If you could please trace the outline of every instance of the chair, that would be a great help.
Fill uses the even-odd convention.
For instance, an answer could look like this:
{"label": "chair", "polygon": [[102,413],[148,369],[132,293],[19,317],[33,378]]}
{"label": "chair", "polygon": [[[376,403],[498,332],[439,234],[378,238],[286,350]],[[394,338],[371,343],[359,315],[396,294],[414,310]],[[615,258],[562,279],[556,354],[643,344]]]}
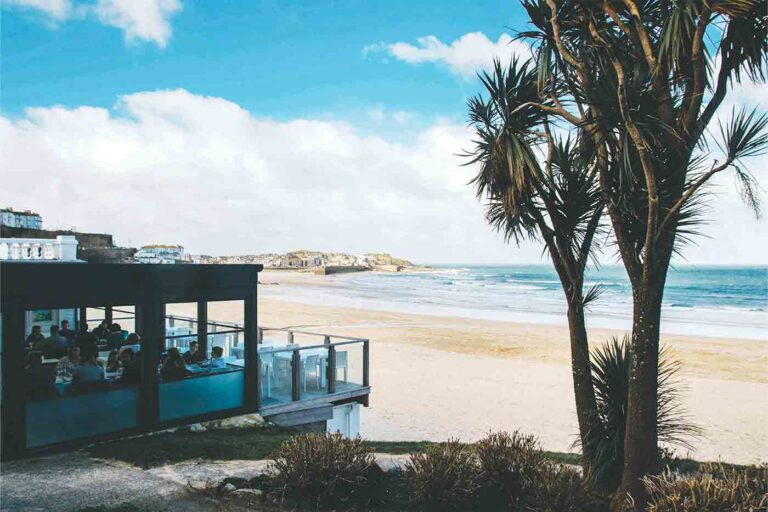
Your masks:
{"label": "chair", "polygon": [[312,373],[316,380],[316,385],[318,389],[321,387],[321,373],[319,357],[318,355],[310,355],[302,360],[302,370],[301,374],[303,391],[307,391],[308,374]]}
{"label": "chair", "polygon": [[343,369],[343,382],[346,383],[348,379],[348,351],[338,351],[335,356],[336,362],[334,372],[334,378],[336,378],[337,372],[339,368]]}

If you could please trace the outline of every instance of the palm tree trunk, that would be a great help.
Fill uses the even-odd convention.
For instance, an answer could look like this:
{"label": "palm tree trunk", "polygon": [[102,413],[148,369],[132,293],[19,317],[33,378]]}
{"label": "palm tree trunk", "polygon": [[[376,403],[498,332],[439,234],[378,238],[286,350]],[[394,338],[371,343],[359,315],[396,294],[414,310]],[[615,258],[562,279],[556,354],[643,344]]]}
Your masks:
{"label": "palm tree trunk", "polygon": [[581,296],[568,299],[568,317],[570,337],[571,360],[575,399],[582,451],[582,462],[585,475],[590,475],[594,458],[590,445],[587,441],[596,413],[596,401],[591,371],[588,338],[585,322],[584,310]]}
{"label": "palm tree trunk", "polygon": [[661,308],[666,272],[665,267],[661,277],[652,282],[645,282],[633,292],[633,323],[632,340],[633,360],[630,372],[630,379],[624,447],[624,465],[621,484],[614,497],[613,510],[621,510],[627,494],[632,496],[635,511],[640,512],[644,510],[647,499],[647,494],[641,480],[644,476],[658,473],[660,467],[658,451],[657,409],[658,401],[658,375]]}

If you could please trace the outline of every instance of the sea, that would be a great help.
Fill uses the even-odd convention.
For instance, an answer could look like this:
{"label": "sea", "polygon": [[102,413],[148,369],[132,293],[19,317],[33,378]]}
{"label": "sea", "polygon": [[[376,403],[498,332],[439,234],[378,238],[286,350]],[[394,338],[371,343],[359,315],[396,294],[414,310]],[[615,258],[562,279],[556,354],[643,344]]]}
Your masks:
{"label": "sea", "polygon": [[[393,273],[364,272],[326,276],[332,286],[262,286],[259,293],[282,300],[376,310],[444,316],[544,324],[567,325],[565,300],[558,277],[550,265],[435,265],[430,271]],[[768,340],[768,267],[686,266],[673,267],[668,274],[662,312],[662,333],[764,340]],[[586,287],[600,284],[603,293],[589,307],[587,314],[588,327],[631,330],[632,309],[630,284],[622,266],[602,266],[588,270]]]}

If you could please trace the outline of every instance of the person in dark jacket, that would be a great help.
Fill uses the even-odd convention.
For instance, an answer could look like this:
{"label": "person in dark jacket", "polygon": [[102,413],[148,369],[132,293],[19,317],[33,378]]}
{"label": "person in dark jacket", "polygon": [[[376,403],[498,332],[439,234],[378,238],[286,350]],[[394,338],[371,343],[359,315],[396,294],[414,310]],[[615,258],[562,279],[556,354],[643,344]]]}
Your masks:
{"label": "person in dark jacket", "polygon": [[124,348],[119,354],[118,358],[122,372],[118,382],[132,384],[138,384],[141,379],[141,363],[135,356],[134,351],[130,348]]}
{"label": "person in dark jacket", "polygon": [[174,347],[168,350],[168,354],[162,366],[161,375],[164,380],[173,380],[183,378],[189,373],[186,367],[185,361],[176,347]]}
{"label": "person in dark jacket", "polygon": [[70,329],[68,320],[61,320],[61,327],[59,331],[59,334],[67,339],[68,342],[70,343],[74,342],[77,334],[74,330]]}
{"label": "person in dark jacket", "polygon": [[45,339],[44,335],[42,333],[40,325],[33,325],[32,331],[26,339],[26,343],[29,350],[40,348]]}
{"label": "person in dark jacket", "polygon": [[54,387],[55,379],[55,369],[52,365],[42,365],[43,353],[36,351],[28,353],[27,360],[27,364],[25,368],[25,383],[27,398],[30,400],[38,400],[58,396]]}
{"label": "person in dark jacket", "polygon": [[184,361],[188,364],[196,364],[202,362],[206,359],[205,354],[204,354],[198,350],[198,342],[193,341],[189,343],[189,350],[184,353],[183,357]]}

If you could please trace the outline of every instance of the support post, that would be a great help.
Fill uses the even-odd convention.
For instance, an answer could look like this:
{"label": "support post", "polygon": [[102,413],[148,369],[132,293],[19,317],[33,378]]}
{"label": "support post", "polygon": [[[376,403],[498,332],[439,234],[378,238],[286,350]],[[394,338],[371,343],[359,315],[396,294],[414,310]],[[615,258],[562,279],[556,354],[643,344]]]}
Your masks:
{"label": "support post", "polygon": [[370,371],[369,356],[369,340],[365,339],[363,345],[363,386],[370,386],[369,375]]}
{"label": "support post", "polygon": [[245,360],[244,397],[244,402],[247,410],[251,412],[256,412],[259,410],[261,401],[261,367],[259,359],[257,341],[257,296],[255,288],[254,291],[245,298],[244,305],[244,356]]}
{"label": "support post", "polygon": [[106,306],[104,310],[105,312],[105,319],[108,323],[110,326],[113,322],[113,310],[112,306]]}
{"label": "support post", "polygon": [[336,369],[336,351],[335,346],[328,346],[327,368],[327,372],[326,376],[328,393],[330,394],[335,393]]}
{"label": "support post", "polygon": [[136,306],[140,311],[138,317],[140,321],[141,345],[140,357],[141,369],[141,379],[139,385],[139,396],[137,425],[140,430],[145,431],[156,430],[160,422],[159,399],[159,383],[158,368],[165,339],[165,305],[155,297],[147,297],[141,304]]}
{"label": "support post", "polygon": [[294,334],[292,331],[288,331],[288,343],[289,345],[294,344]]}
{"label": "support post", "polygon": [[0,357],[2,384],[2,406],[0,414],[2,425],[0,432],[2,436],[2,459],[5,460],[21,456],[26,448],[26,398],[23,392],[24,376],[25,312],[23,308],[14,305],[4,307],[2,314],[2,340],[0,346],[1,353]]}
{"label": "support post", "polygon": [[257,344],[262,344],[263,342],[263,332],[264,332],[263,328],[259,328],[261,327],[257,328]]}
{"label": "support post", "polygon": [[86,325],[86,329],[87,327],[87,307],[80,307],[79,310],[78,320],[78,324],[76,329],[78,333],[80,333],[82,328],[81,325]]}
{"label": "support post", "polygon": [[200,353],[205,355],[206,359],[208,356],[208,339],[207,335],[208,317],[208,312],[207,301],[203,300],[197,300],[197,333],[198,349]]}
{"label": "support post", "polygon": [[301,394],[301,359],[300,355],[299,350],[294,350],[292,356],[292,401],[299,401]]}
{"label": "support post", "polygon": [[325,335],[324,338],[324,344],[326,345],[330,345],[331,341],[331,337],[327,335]]}

